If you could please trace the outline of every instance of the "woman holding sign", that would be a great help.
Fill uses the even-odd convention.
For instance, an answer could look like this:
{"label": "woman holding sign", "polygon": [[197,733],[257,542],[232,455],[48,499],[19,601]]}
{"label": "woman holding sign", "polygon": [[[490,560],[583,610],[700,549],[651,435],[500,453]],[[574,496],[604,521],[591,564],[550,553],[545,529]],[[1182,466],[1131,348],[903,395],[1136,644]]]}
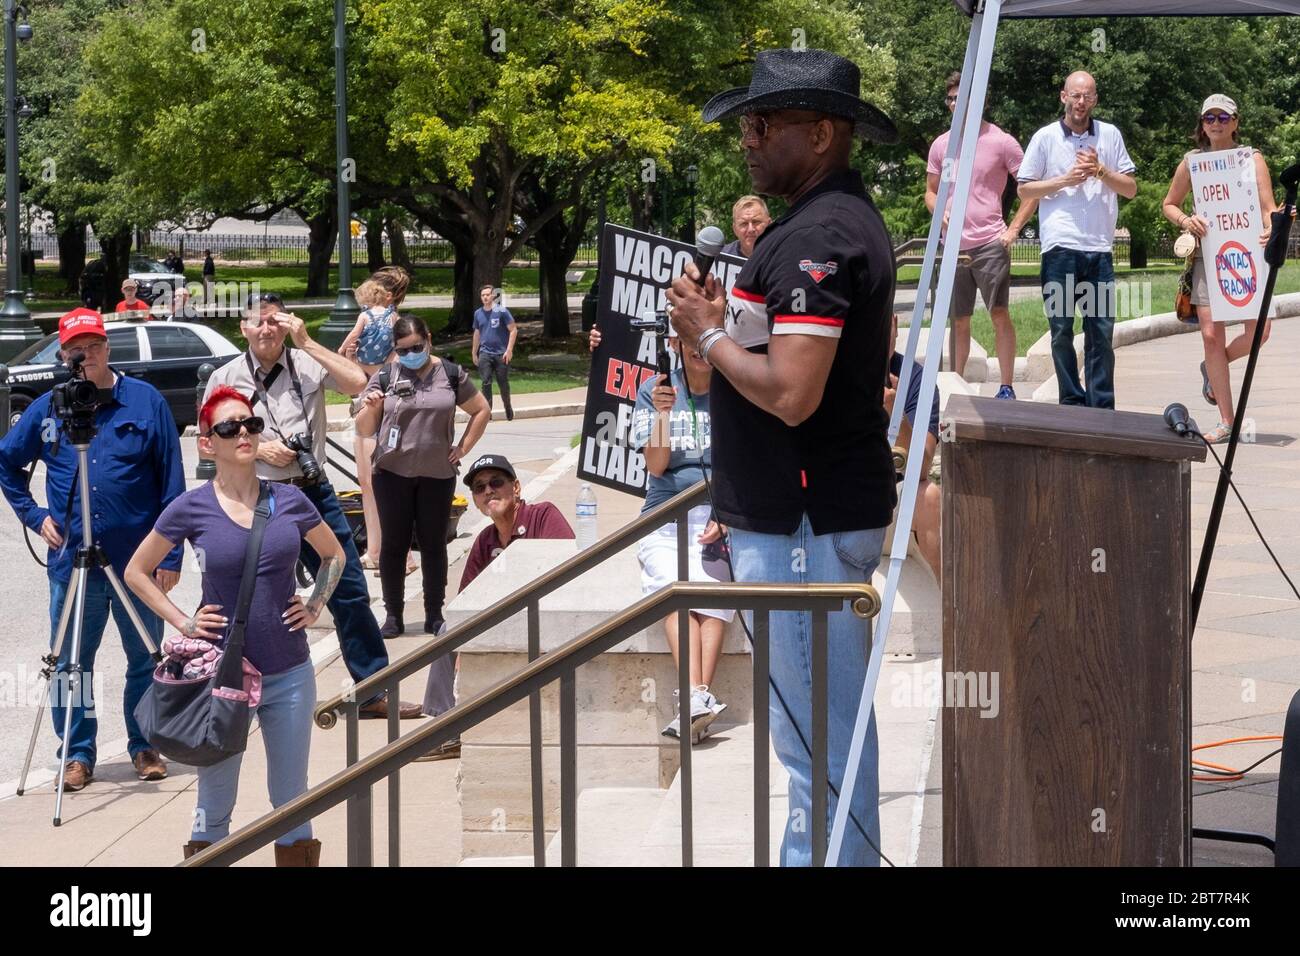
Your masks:
{"label": "woman holding sign", "polygon": [[[1203,396],[1209,404],[1218,406],[1221,422],[1203,435],[1208,443],[1217,443],[1228,439],[1234,417],[1229,370],[1229,363],[1249,353],[1257,321],[1244,322],[1244,331],[1227,344],[1224,322],[1212,320],[1209,282],[1199,249],[1195,257],[1192,279],[1192,302],[1195,307],[1206,357],[1201,366]],[[1199,154],[1240,149],[1238,137],[1239,116],[1235,102],[1225,94],[1213,94],[1204,101],[1194,136],[1197,148],[1186,154],[1176,170],[1163,204],[1163,213],[1169,221],[1198,240],[1204,240],[1211,230],[1211,221],[1198,206],[1198,196],[1193,190],[1189,159]],[[1271,230],[1271,216],[1276,208],[1270,171],[1262,154],[1254,149],[1253,155],[1263,227],[1254,259],[1262,265],[1262,246],[1267,243]],[[1210,191],[1205,200],[1230,197],[1226,184],[1220,192]],[[1193,197],[1193,214],[1187,215],[1181,207],[1190,192]],[[1255,275],[1253,281],[1262,289],[1262,276]],[[1270,330],[1267,321],[1262,340],[1267,340]],[[1223,222],[1218,222],[1219,231],[1227,227]]]}

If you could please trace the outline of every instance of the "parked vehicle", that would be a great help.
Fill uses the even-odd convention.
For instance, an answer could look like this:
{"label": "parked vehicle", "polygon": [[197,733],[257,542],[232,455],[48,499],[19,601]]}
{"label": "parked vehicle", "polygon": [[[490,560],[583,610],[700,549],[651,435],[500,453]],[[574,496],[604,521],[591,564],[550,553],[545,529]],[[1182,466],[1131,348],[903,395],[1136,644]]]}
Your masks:
{"label": "parked vehicle", "polygon": [[[242,351],[217,331],[203,324],[176,322],[109,322],[105,323],[110,348],[109,363],[115,370],[144,380],[159,390],[167,400],[179,429],[197,423],[196,392],[198,370],[206,362],[218,367]],[[52,333],[16,356],[10,365],[11,423],[15,421],[35,399],[69,378],[69,372],[58,356],[58,333]]]}
{"label": "parked vehicle", "polygon": [[[151,305],[185,283],[184,276],[161,262],[133,253],[129,261],[129,277],[138,283],[137,296]],[[102,309],[106,298],[104,284],[107,267],[102,257],[88,263],[81,277],[81,293],[83,302],[87,301],[91,308]],[[168,302],[164,297],[162,304]]]}

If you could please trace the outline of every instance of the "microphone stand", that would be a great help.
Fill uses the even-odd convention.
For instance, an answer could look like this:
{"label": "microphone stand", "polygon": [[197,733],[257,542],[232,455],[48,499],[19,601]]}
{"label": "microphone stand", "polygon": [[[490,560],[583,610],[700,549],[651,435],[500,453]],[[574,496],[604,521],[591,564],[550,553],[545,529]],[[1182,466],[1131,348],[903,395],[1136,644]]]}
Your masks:
{"label": "microphone stand", "polygon": [[[1283,206],[1272,215],[1273,228],[1263,256],[1270,267],[1237,408],[1224,461],[1219,474],[1215,497],[1208,523],[1192,594],[1191,633],[1194,634],[1231,477],[1232,467],[1251,386],[1278,272],[1284,266],[1292,222],[1296,215],[1297,195],[1300,184],[1300,163],[1296,163],[1282,173],[1280,179],[1286,190]],[[1263,834],[1215,828],[1201,828],[1193,826],[1191,836],[1195,838],[1224,842],[1261,845],[1276,853],[1275,840]]]}
{"label": "microphone stand", "polygon": [[1231,477],[1233,464],[1265,327],[1268,318],[1278,271],[1285,265],[1292,220],[1296,217],[1297,193],[1300,188],[1300,162],[1288,168],[1279,176],[1286,190],[1283,206],[1272,214],[1273,229],[1263,254],[1269,270],[1238,403],[1222,468],[1220,472],[1191,597],[1191,633],[1194,634]]}

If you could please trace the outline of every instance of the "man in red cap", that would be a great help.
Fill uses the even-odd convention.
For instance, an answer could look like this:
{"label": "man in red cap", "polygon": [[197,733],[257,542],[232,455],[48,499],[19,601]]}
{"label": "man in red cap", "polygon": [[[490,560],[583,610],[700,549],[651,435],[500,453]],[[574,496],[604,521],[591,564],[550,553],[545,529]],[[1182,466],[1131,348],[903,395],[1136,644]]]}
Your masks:
{"label": "man in red cap", "polygon": [[[71,365],[80,357],[80,375],[100,390],[94,417],[95,431],[87,456],[94,540],[119,576],[166,505],[185,491],[182,458],[174,419],[164,397],[149,383],[117,373],[109,366],[110,350],[102,316],[90,308],[78,308],[61,317],[59,325],[60,356]],[[0,443],[0,488],[20,520],[48,544],[47,569],[50,591],[51,644],[69,593],[74,557],[83,540],[77,452],[61,429],[48,429],[47,422],[58,422],[51,409],[51,392],[36,399]],[[77,700],[59,699],[68,677],[51,682],[55,733],[63,735],[64,705],[72,706],[71,730],[64,750],[67,760],[65,790],[79,790],[90,781],[95,766],[97,725],[92,692],[94,659],[111,611],[127,657],[123,706],[131,758],[140,779],[157,780],[167,775],[166,765],[143,735],[134,717],[135,707],[149,686],[153,665],[146,645],[131,623],[126,607],[102,570],[95,567],[88,576],[81,645],[82,687]],[[161,588],[169,591],[179,579],[182,551],[177,547],[154,573]],[[26,468],[39,460],[46,465],[46,508],[37,504],[28,487]],[[155,647],[162,642],[161,620],[144,603],[130,595]],[[72,641],[66,634],[57,670],[67,672]]]}

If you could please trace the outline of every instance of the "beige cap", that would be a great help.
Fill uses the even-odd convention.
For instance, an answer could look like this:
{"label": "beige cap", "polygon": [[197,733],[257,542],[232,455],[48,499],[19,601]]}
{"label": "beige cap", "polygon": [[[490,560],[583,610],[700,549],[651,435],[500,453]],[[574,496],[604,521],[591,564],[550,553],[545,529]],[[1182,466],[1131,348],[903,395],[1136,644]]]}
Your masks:
{"label": "beige cap", "polygon": [[1201,109],[1201,113],[1203,114],[1212,109],[1218,109],[1228,113],[1234,116],[1238,114],[1237,105],[1234,100],[1223,94],[1214,94],[1206,98]]}

